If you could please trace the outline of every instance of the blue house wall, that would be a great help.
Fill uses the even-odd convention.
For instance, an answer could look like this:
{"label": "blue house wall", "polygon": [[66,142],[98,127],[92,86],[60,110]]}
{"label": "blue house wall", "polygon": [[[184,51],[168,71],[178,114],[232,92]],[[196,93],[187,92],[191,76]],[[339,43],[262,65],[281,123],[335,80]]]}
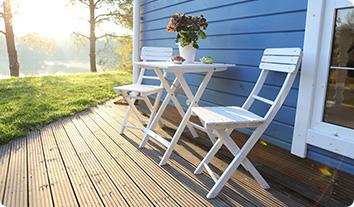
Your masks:
{"label": "blue house wall", "polygon": [[[226,105],[242,105],[248,95],[251,91],[259,74],[258,66],[264,49],[270,47],[303,47],[307,7],[307,0],[146,0],[142,2],[143,22],[141,45],[150,46],[173,47],[177,55],[178,49],[174,40],[175,34],[166,32],[165,29],[171,15],[178,12],[194,15],[204,15],[210,24],[207,31],[208,39],[200,41],[200,48],[197,53],[197,59],[204,56],[212,56],[219,62],[232,63],[238,66],[225,72],[215,74],[209,84],[200,102],[201,106]],[[290,151],[292,140],[297,101],[299,82],[299,78],[297,78],[284,104],[262,139],[273,144]],[[354,173],[354,160],[310,146],[307,157],[333,167],[341,169],[352,174]],[[267,81],[262,95],[273,99],[282,82],[281,74],[274,74]],[[192,91],[196,91],[202,77],[200,74],[191,74],[186,77],[191,86]],[[256,113],[261,114],[266,111],[266,106],[257,103],[253,109]],[[186,100],[183,95],[179,95],[179,99]],[[245,130],[243,132],[250,133]]]}

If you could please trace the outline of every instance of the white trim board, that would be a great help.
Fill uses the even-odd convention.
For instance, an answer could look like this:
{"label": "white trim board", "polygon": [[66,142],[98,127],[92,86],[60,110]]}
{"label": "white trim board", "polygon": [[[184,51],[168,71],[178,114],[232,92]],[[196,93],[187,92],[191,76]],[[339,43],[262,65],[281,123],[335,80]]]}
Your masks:
{"label": "white trim board", "polygon": [[[348,157],[354,159],[354,138],[337,136],[328,132],[325,128],[314,126],[312,121],[315,114],[314,109],[316,108],[314,98],[316,94],[317,79],[319,71],[318,66],[320,63],[322,45],[329,44],[326,42],[322,42],[322,36],[326,24],[328,24],[325,20],[325,11],[329,5],[329,1],[321,0],[310,0],[308,3],[308,8],[306,22],[304,46],[304,54],[301,74],[300,79],[299,93],[296,113],[295,124],[291,153],[303,158],[306,157],[307,149],[308,144]],[[349,4],[354,2],[352,0],[347,0]],[[328,41],[332,41],[330,38]]]}
{"label": "white trim board", "polygon": [[133,10],[133,56],[132,60],[133,64],[133,83],[136,83],[138,80],[139,72],[139,68],[133,63],[140,60],[140,48],[141,50],[140,41],[140,35],[142,26],[141,19],[141,11],[140,0],[134,0],[133,5],[134,5]]}

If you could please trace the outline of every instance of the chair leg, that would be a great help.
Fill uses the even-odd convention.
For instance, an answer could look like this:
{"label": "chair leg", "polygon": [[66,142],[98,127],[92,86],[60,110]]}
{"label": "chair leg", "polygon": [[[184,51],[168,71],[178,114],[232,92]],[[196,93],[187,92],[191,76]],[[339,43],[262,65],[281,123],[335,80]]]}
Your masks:
{"label": "chair leg", "polygon": [[123,121],[120,128],[119,132],[120,134],[124,134],[124,131],[126,127],[130,113],[131,113],[131,108],[132,107],[128,106],[128,109],[126,113]]}
{"label": "chair leg", "polygon": [[[178,81],[176,78],[170,88],[167,81],[159,72],[155,71],[159,76],[161,80],[164,84],[164,86],[167,92],[166,96],[163,101],[155,117],[153,117],[151,122],[148,127],[145,128],[149,130],[154,130],[161,119],[163,113],[171,100],[172,95],[176,89],[177,84],[178,86]],[[143,140],[147,140],[149,139],[149,135],[146,133],[145,132],[143,139]],[[143,145],[139,147],[142,148],[145,146]],[[146,143],[146,142],[147,141],[143,142]]]}
{"label": "chair leg", "polygon": [[[160,104],[160,100],[161,98],[162,92],[159,92],[156,97],[154,103],[154,108],[156,104],[156,114],[157,112]],[[162,119],[161,119],[158,124],[160,127],[161,128],[165,127],[164,126],[163,122],[162,124]]]}
{"label": "chair leg", "polygon": [[[241,163],[244,168],[250,173],[261,186],[262,188],[267,189],[271,187],[269,185],[266,181],[247,157]],[[237,145],[232,139],[229,134],[230,134],[227,129],[226,131],[218,131],[216,132],[219,137],[223,137],[224,141],[223,139],[225,145],[231,153],[232,153],[235,157],[240,150],[240,149]]]}
{"label": "chair leg", "polygon": [[[151,102],[147,96],[143,96],[144,100],[144,101],[148,107],[148,108],[150,112],[150,117],[155,116],[152,114],[155,108],[155,106],[153,106]],[[160,122],[156,125],[161,128],[162,128],[161,122]],[[155,105],[157,100],[155,100],[154,105]],[[157,98],[159,98],[158,96]],[[158,107],[157,105],[156,107]]]}
{"label": "chair leg", "polygon": [[[151,114],[149,120],[148,124],[147,124],[146,128],[149,128],[151,125],[153,121],[158,110],[159,102],[158,100],[155,100],[154,105],[152,108]],[[139,148],[143,148],[146,144],[149,138],[149,136],[144,136],[144,137],[141,142],[139,146]],[[156,98],[160,99],[160,94],[162,93],[158,93]]]}
{"label": "chair leg", "polygon": [[[207,199],[215,198],[224,186],[229,179],[230,179],[232,175],[240,165],[257,142],[264,131],[266,127],[262,125],[256,129],[248,140],[241,149],[236,155],[235,157],[226,169],[224,173],[222,174],[220,178],[213,187],[207,195]],[[223,130],[218,130],[217,132],[221,135]],[[226,139],[222,136],[218,139],[222,139],[224,140]]]}
{"label": "chair leg", "polygon": [[207,133],[209,138],[214,145],[217,139],[215,135],[213,133],[211,129],[207,128],[206,127],[206,131]]}
{"label": "chair leg", "polygon": [[203,171],[205,167],[205,165],[209,164],[211,161],[215,156],[218,151],[219,151],[223,144],[223,141],[220,139],[218,139],[215,143],[211,149],[204,158],[194,172],[194,174],[201,174]]}
{"label": "chair leg", "polygon": [[123,93],[123,96],[127,102],[131,110],[132,111],[133,111],[138,120],[142,127],[143,129],[144,127],[144,122],[142,118],[139,116],[141,116],[139,112],[135,106],[134,104],[135,100],[135,99],[132,100],[127,97],[127,93]]}

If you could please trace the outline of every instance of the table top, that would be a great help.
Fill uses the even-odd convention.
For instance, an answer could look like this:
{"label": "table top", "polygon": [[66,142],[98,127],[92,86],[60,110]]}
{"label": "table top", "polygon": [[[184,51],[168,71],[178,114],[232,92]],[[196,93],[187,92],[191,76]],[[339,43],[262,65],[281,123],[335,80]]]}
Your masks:
{"label": "table top", "polygon": [[218,63],[208,64],[204,64],[200,62],[191,63],[177,64],[176,64],[172,62],[151,62],[148,61],[144,62],[135,62],[135,64],[141,67],[143,67],[147,69],[162,69],[166,71],[167,72],[185,72],[183,73],[189,72],[193,73],[198,72],[207,72],[211,70],[213,70],[216,72],[225,71],[229,67],[235,67],[235,65],[231,64]]}

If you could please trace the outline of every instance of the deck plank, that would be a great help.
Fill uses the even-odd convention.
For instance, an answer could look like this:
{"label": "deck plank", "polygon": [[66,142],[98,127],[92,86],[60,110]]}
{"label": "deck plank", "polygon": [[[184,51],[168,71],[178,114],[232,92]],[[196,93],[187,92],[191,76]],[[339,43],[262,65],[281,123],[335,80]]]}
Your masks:
{"label": "deck plank", "polygon": [[12,141],[11,157],[9,167],[9,172],[7,178],[7,184],[3,204],[6,206],[27,206],[27,190],[28,192],[27,183],[27,159],[26,139],[17,139]]}
{"label": "deck plank", "polygon": [[[161,189],[161,188],[149,175],[145,173],[143,169],[139,166],[127,155],[123,149],[127,147],[125,143],[120,143],[116,144],[106,133],[106,127],[105,130],[100,129],[98,125],[90,125],[90,129],[95,129],[95,134],[98,140],[102,141],[107,148],[111,155],[113,155],[115,159],[129,174],[131,178],[148,197],[154,205],[159,206],[179,206],[177,202],[171,196]],[[119,136],[114,138],[118,140],[124,140]],[[100,127],[104,126],[104,123],[100,123]],[[87,120],[83,117],[82,117],[85,122]]]}
{"label": "deck plank", "polygon": [[52,125],[52,127],[57,144],[69,176],[74,190],[77,198],[79,202],[80,206],[104,206],[102,201],[97,192],[95,188],[84,168],[84,167],[77,156],[75,150],[71,144],[69,139],[65,131],[62,127],[62,120]]}
{"label": "deck plank", "polygon": [[[139,166],[143,166],[143,170],[157,183],[169,194],[174,197],[174,198],[180,205],[184,206],[193,205],[191,206],[199,205],[203,205],[207,206],[209,204],[206,202],[202,202],[205,200],[198,196],[196,197],[194,192],[192,192],[181,185],[179,181],[175,179],[168,174],[154,162],[149,159],[142,153],[129,143],[128,143],[124,137],[122,137],[108,125],[100,124],[101,127],[106,126],[109,128],[104,128],[107,133],[111,137],[118,137],[124,142],[126,147],[124,148],[129,155]],[[99,117],[89,114],[94,120],[99,121]]]}
{"label": "deck plank", "polygon": [[[222,191],[217,198],[208,200],[205,196],[214,184],[207,172],[196,176],[193,172],[203,156],[207,153],[203,148],[199,147],[197,141],[187,140],[184,134],[171,158],[166,166],[160,167],[158,164],[166,148],[154,140],[149,141],[148,145],[143,149],[137,148],[144,133],[134,129],[127,129],[124,135],[120,135],[118,130],[126,111],[126,106],[117,106],[109,102],[105,104],[53,123],[36,132],[32,132],[25,138],[14,140],[7,144],[0,146],[0,202],[7,206],[220,206],[224,207],[233,206],[302,206],[300,202],[287,197],[280,189],[263,190],[244,170],[238,170]],[[213,163],[214,170],[219,173],[224,170],[227,164],[222,157],[217,157]],[[158,133],[170,139],[173,134],[173,127],[169,126],[163,129],[157,129]],[[137,120],[132,116],[129,122],[133,125]]]}
{"label": "deck plank", "polygon": [[[172,163],[169,165],[164,166],[165,169],[169,169],[169,172],[174,172],[174,175],[182,179],[181,175],[184,175],[184,182],[187,183],[192,182],[195,184],[190,187],[194,192],[199,194],[201,197],[214,205],[221,206],[229,205],[236,206],[255,206],[250,202],[249,202],[241,196],[233,191],[228,189],[226,190],[227,194],[222,194],[215,199],[207,200],[205,196],[214,183],[212,181],[206,174],[197,177],[193,173],[193,171],[196,168],[182,158],[173,154],[171,159]],[[119,129],[120,124],[119,122],[121,117],[119,117],[124,115],[122,111],[111,111],[111,109],[104,106],[98,106],[99,110],[95,111],[104,117],[107,122],[115,129]],[[165,150],[160,144],[158,149],[153,149],[148,146],[143,151],[147,155],[154,159],[157,164],[160,160]],[[125,137],[127,140],[131,139],[137,147],[143,135],[140,131],[127,129],[127,136]],[[111,114],[118,114],[118,116],[113,116],[116,118],[112,118]],[[185,178],[189,178],[188,182]],[[179,170],[172,170],[177,169]],[[194,185],[197,184],[197,186]]]}
{"label": "deck plank", "polygon": [[77,200],[64,164],[60,154],[59,149],[56,143],[55,138],[51,126],[44,127],[40,130],[41,140],[42,142],[44,155],[47,167],[48,175],[51,188],[52,195],[54,206],[78,206],[78,202]]}
{"label": "deck plank", "polygon": [[3,201],[4,194],[6,187],[6,180],[7,178],[9,165],[11,153],[11,144],[5,144],[0,146],[0,203],[4,202]]}
{"label": "deck plank", "polygon": [[84,139],[87,145],[97,157],[98,160],[107,173],[107,174],[111,175],[110,177],[112,181],[121,193],[126,201],[128,202],[130,206],[154,206],[134,182],[130,179],[129,174],[127,174],[110,153],[106,150],[106,146],[103,145],[100,141],[96,139],[95,132],[95,128],[90,127],[90,129],[87,127],[92,125],[86,125],[81,119],[77,118],[73,118],[72,120],[76,127],[80,129],[80,132],[85,139]]}
{"label": "deck plank", "polygon": [[[78,130],[72,122],[73,119],[63,122],[63,126],[68,135],[69,138],[76,152],[78,157],[82,163],[90,178],[98,192],[105,206],[128,206],[124,198],[116,187],[113,183],[109,176],[100,164],[99,161],[88,146],[86,144]],[[90,146],[94,147],[93,142]]]}
{"label": "deck plank", "polygon": [[[231,196],[230,192],[224,192],[231,189],[236,191],[246,199],[256,205],[289,206],[287,205],[296,206],[304,206],[291,199],[271,189],[269,190],[265,190],[260,187],[257,182],[248,175],[244,174],[242,171],[238,170],[234,174],[232,178],[225,187],[222,192],[225,194],[229,194],[228,198],[235,196]],[[199,163],[202,158],[206,155],[206,151],[205,151],[196,145],[188,142],[184,142],[182,138],[176,148],[175,152],[186,158],[192,165],[196,167]],[[215,158],[213,162],[214,166],[214,170],[220,174],[222,172],[226,169],[227,165],[228,164],[218,158]],[[117,106],[110,103],[99,107],[102,107],[112,111],[108,113],[122,114],[126,107]],[[172,138],[170,134],[166,133],[164,130],[158,129],[158,132],[164,136],[170,139]],[[163,153],[165,149],[160,147],[163,146],[153,140],[152,142],[159,146]],[[136,130],[130,130],[135,133],[139,133],[138,137],[142,137],[140,132]],[[121,118],[116,118],[116,120],[121,119]]]}
{"label": "deck plank", "polygon": [[45,159],[43,154],[43,150],[41,142],[40,133],[37,131],[31,133],[27,136],[28,162],[28,194],[29,206],[35,206],[33,207],[42,206],[53,206],[50,186],[47,172],[46,167]]}
{"label": "deck plank", "polygon": [[[193,173],[194,168],[189,163],[184,160],[178,160],[183,163],[188,165],[183,166],[189,168],[189,170],[184,169],[180,169],[181,165],[167,165],[163,167],[168,175],[172,176],[174,179],[178,179],[179,182],[190,190],[192,194],[193,194],[208,205],[227,206],[231,205],[234,206],[255,206],[244,199],[239,195],[235,193],[229,194],[233,197],[230,199],[228,199],[224,196],[218,197],[215,199],[209,200],[204,196],[208,193],[209,187],[205,185],[205,182],[201,182],[200,178],[196,177]],[[103,108],[99,107],[99,109],[95,111],[106,120],[117,133],[120,125],[117,121],[120,117],[116,117],[117,120],[113,119],[109,114],[116,113],[114,114],[124,115],[119,112],[107,111]],[[159,149],[159,152],[151,149],[145,149],[141,151],[148,157],[153,160],[156,166],[159,167],[158,164],[162,156],[164,150]],[[139,130],[131,130],[138,133],[139,138],[135,135],[131,133],[128,128],[125,138],[131,144],[136,148],[139,143],[142,136],[143,136]],[[207,177],[205,176],[201,176],[202,181],[206,181]],[[209,179],[207,183],[211,186],[213,184]],[[175,155],[171,156],[175,158]]]}

